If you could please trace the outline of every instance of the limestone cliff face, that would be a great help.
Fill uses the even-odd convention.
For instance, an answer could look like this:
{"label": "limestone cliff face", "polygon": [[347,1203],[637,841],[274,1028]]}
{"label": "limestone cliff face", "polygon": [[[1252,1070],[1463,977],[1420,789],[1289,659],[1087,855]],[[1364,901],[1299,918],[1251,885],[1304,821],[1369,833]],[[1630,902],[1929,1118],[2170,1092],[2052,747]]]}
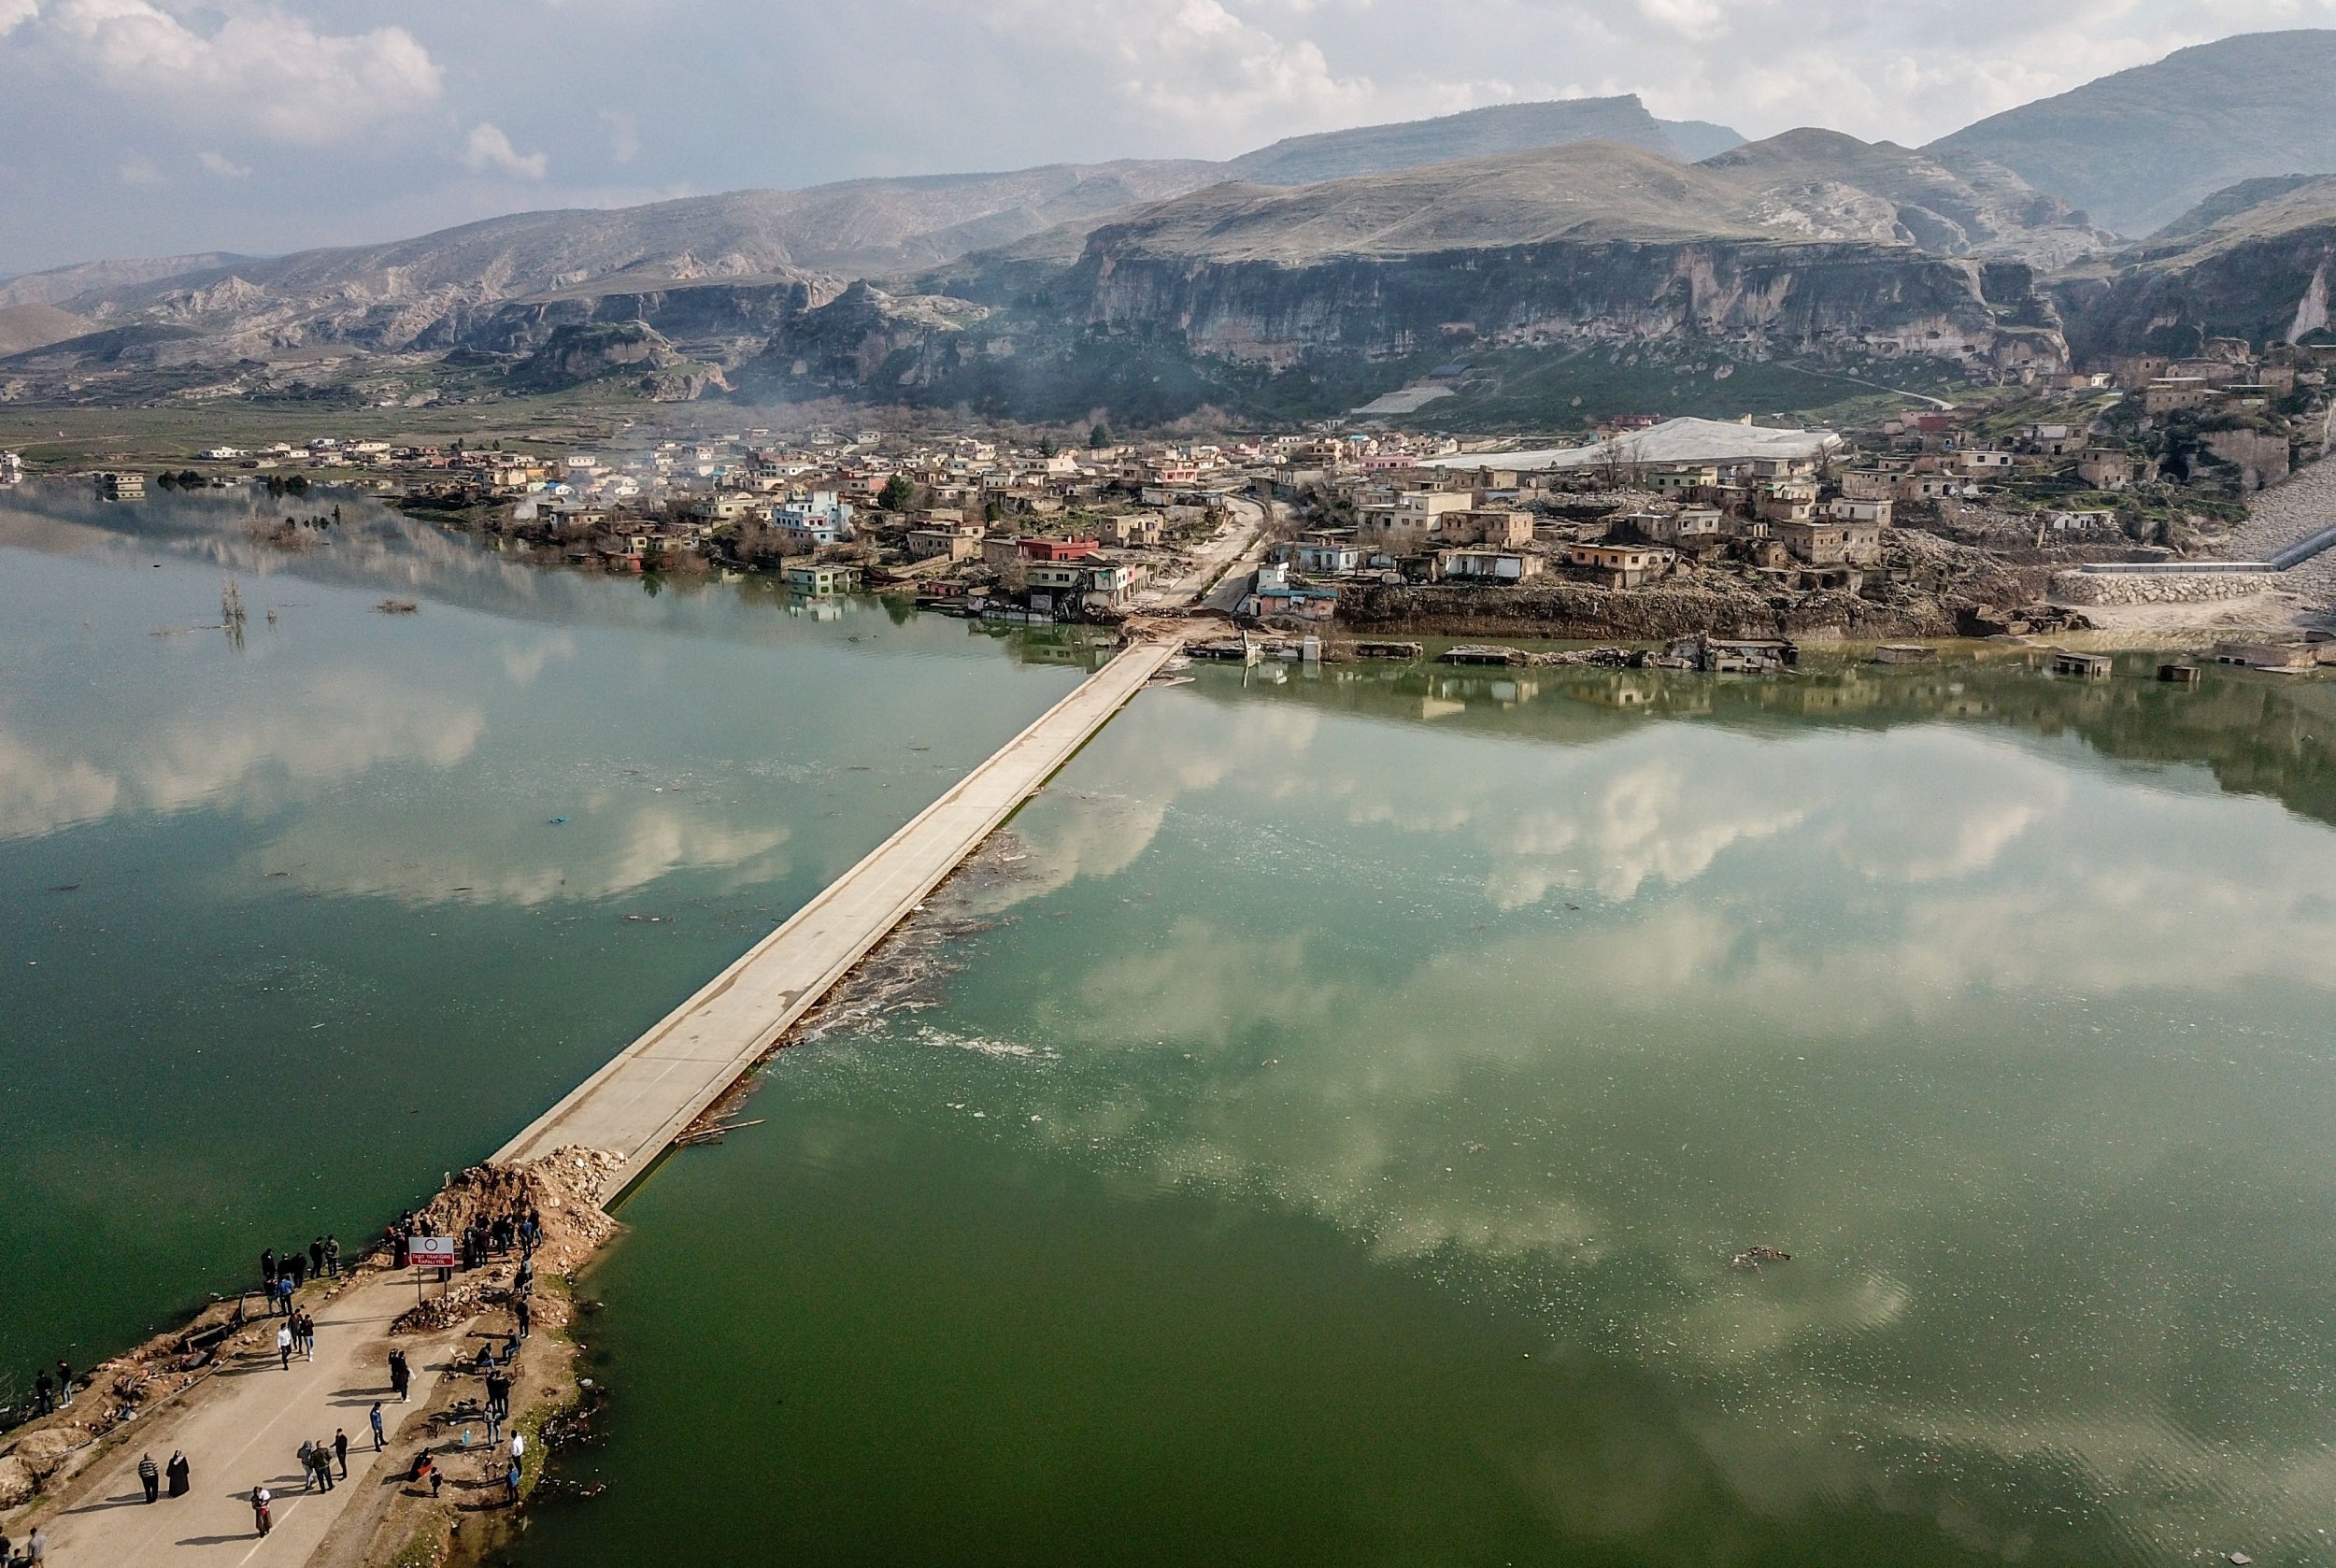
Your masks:
{"label": "limestone cliff face", "polygon": [[2256,342],[2298,338],[2330,328],[2329,286],[2336,281],[2336,209],[2317,221],[2298,222],[2271,233],[2228,235],[2217,242],[2165,257],[2147,257],[2109,273],[2063,280],[2057,289],[2073,346],[2087,363],[2116,354],[2154,351],[2187,352],[2204,336],[2238,336]]}
{"label": "limestone cliff face", "polygon": [[463,321],[455,335],[463,347],[500,353],[530,353],[542,347],[558,329],[639,321],[673,342],[695,345],[759,344],[793,319],[833,299],[842,285],[821,278],[803,278],[772,281],[705,283],[632,292],[574,295],[503,303]]}
{"label": "limestone cliff face", "polygon": [[2057,368],[2066,358],[2050,308],[2036,298],[2026,268],[1937,257],[1887,246],[1742,241],[1546,243],[1389,256],[1335,256],[1301,264],[1261,260],[1204,260],[1118,247],[1110,230],[1100,231],[1053,296],[1092,326],[1180,335],[1197,354],[1286,367],[1321,352],[1399,358],[1450,344],[1547,348],[1587,341],[1694,339],[1745,356],[1930,355],[1991,369]]}
{"label": "limestone cliff face", "polygon": [[531,391],[558,391],[593,381],[619,380],[657,401],[690,401],[708,390],[728,385],[719,368],[683,359],[663,336],[636,320],[614,323],[562,326],[511,373],[511,384]]}

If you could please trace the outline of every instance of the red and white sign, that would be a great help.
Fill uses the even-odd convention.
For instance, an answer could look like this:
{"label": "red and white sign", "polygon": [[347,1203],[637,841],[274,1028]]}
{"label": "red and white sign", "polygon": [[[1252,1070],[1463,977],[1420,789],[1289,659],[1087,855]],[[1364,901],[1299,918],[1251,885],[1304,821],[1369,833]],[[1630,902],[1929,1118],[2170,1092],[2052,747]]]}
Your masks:
{"label": "red and white sign", "polygon": [[415,1235],[408,1240],[407,1260],[409,1264],[416,1267],[435,1267],[453,1268],[457,1262],[457,1243],[455,1238]]}

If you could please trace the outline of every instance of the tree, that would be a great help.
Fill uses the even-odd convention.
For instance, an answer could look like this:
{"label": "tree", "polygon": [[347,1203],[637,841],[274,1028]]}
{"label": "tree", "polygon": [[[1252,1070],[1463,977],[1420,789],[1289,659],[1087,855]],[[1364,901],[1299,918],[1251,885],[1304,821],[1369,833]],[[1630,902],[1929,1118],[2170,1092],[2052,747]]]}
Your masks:
{"label": "tree", "polygon": [[904,475],[896,473],[888,478],[877,498],[879,506],[885,510],[897,513],[908,510],[915,504],[916,485]]}
{"label": "tree", "polygon": [[1051,434],[1041,437],[1036,449],[1042,457],[1050,459],[1057,454],[1060,447]]}
{"label": "tree", "polygon": [[1091,428],[1089,438],[1089,447],[1092,449],[1100,449],[1110,445],[1110,434],[1105,424],[1098,423]]}
{"label": "tree", "polygon": [[1003,507],[999,502],[993,499],[984,503],[983,514],[985,521],[992,523],[999,521],[1003,518],[1004,512]]}

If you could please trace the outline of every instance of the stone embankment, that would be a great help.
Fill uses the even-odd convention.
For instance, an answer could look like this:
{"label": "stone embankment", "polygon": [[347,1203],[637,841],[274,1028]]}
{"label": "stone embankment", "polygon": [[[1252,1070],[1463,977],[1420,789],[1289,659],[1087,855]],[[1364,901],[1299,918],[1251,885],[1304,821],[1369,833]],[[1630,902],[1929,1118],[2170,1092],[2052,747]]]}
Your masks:
{"label": "stone embankment", "polygon": [[2099,606],[2200,603],[2246,598],[2282,586],[2278,574],[2257,572],[2137,574],[2094,574],[2072,571],[2057,574],[2052,580],[2051,596],[2058,603]]}
{"label": "stone embankment", "polygon": [[[2321,459],[2300,468],[2287,480],[2252,497],[2249,519],[2220,541],[2223,558],[2234,561],[2266,561],[2336,522],[2336,459]],[[2326,604],[2336,604],[2336,549],[2308,560],[2279,575],[2277,587]]]}

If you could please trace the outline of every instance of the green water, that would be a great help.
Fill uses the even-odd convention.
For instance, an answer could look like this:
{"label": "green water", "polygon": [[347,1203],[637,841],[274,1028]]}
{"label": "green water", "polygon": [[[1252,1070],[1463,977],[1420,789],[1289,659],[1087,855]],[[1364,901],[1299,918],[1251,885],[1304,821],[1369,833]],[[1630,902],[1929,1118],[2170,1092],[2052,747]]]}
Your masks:
{"label": "green water", "polygon": [[[955,969],[867,1032],[840,1031],[781,1056],[728,1143],[677,1154],[623,1205],[627,1233],[584,1281],[602,1441],[560,1456],[556,1473],[608,1490],[535,1508],[514,1568],[684,1562],[1575,1563],[2328,1561],[2335,1503],[2330,991],[2336,985],[2336,685],[2211,670],[2201,687],[2057,679],[2016,655],[1887,671],[1836,660],[1778,682],[1625,674],[1218,671],[1141,696],[1017,820],[998,875],[934,902]],[[813,610],[755,582],[651,585],[535,569],[367,511],[298,558],[252,545],[232,502],[125,507],[0,499],[0,1248],[7,1366],[107,1349],[320,1228],[359,1234],[494,1145],[1070,685],[1088,652],[851,605]],[[250,607],[240,646],[216,626],[230,572]],[[1729,1261],[1755,1244],[1793,1254],[1754,1273]]]}
{"label": "green water", "polygon": [[[766,1123],[674,1159],[623,1207],[630,1232],[586,1281],[592,1376],[611,1392],[599,1443],[563,1456],[557,1473],[608,1490],[540,1507],[513,1559],[529,1568],[628,1562],[2186,1562],[2237,1549],[2266,1564],[2329,1560],[2336,1156],[2330,1153],[2330,985],[2336,985],[2335,690],[2218,671],[2199,691],[2157,686],[2134,660],[2115,682],[2083,684],[2017,666],[1817,670],[1782,684],[1636,674],[1522,680],[1345,671],[1280,682],[1222,671],[1138,699],[1018,821],[1020,879],[972,898],[987,919],[932,1008],[782,1055],[748,1113]],[[1755,1273],[1729,1263],[1754,1244],[1793,1254]]]}
{"label": "green water", "polygon": [[[61,1356],[82,1365],[255,1274],[260,1248],[365,1236],[506,1138],[1075,683],[1078,673],[937,620],[890,617],[872,600],[814,607],[754,583],[652,584],[529,568],[348,501],[342,525],[298,556],[252,544],[241,503],[206,496],[113,507],[50,492],[0,500],[0,1395]],[[232,574],[248,609],[240,647],[220,628],[222,588]],[[392,594],[419,605],[410,616],[374,608]]]}

